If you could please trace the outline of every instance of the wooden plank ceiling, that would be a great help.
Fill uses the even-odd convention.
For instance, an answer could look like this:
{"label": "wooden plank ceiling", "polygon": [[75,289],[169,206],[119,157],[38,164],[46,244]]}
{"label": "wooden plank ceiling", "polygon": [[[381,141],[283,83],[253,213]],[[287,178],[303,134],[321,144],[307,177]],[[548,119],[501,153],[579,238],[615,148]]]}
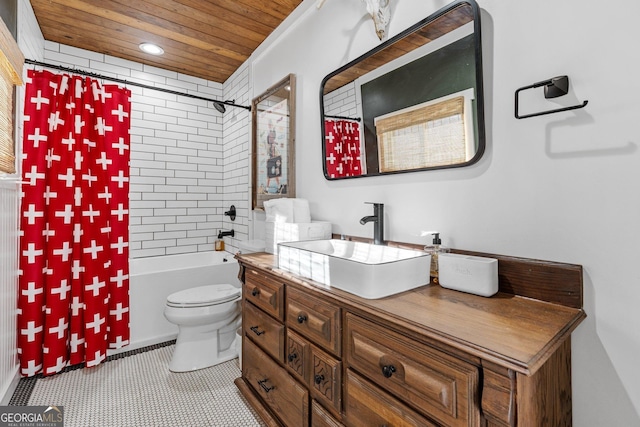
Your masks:
{"label": "wooden plank ceiling", "polygon": [[[300,4],[302,0],[64,0],[30,0],[42,32],[46,40],[60,43],[222,83],[241,65],[270,33]],[[163,56],[152,56],[141,51],[138,44],[150,42],[161,46],[165,52]]]}

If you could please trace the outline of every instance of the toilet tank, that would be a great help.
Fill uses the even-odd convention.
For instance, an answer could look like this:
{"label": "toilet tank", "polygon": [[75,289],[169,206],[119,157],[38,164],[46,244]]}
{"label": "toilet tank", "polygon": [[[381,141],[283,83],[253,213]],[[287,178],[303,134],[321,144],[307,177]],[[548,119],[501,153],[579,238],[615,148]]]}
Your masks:
{"label": "toilet tank", "polygon": [[245,240],[243,241],[238,241],[237,244],[240,253],[246,254],[258,252],[265,252],[265,240]]}

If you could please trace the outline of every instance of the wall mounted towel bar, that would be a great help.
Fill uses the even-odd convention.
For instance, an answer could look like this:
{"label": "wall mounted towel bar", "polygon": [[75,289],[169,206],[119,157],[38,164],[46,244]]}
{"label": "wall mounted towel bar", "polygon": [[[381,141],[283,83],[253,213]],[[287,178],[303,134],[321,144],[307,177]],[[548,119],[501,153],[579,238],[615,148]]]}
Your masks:
{"label": "wall mounted towel bar", "polygon": [[533,117],[565,111],[582,108],[586,106],[589,100],[585,100],[582,104],[535,113],[523,115],[519,115],[519,94],[521,91],[544,86],[544,94],[546,99],[562,96],[567,94],[569,90],[569,84],[568,75],[556,77],[519,88],[515,92],[515,116],[517,119],[521,119]]}

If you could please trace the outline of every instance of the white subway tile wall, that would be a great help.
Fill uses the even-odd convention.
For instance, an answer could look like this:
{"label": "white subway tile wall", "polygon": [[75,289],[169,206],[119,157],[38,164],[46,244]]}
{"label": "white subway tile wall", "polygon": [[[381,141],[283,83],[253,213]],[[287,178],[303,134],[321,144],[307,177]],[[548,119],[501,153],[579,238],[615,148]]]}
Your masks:
{"label": "white subway tile wall", "polygon": [[[219,229],[236,228],[236,239],[247,235],[246,217],[247,195],[249,111],[229,107],[224,115],[218,112],[211,102],[129,85],[132,92],[130,212],[130,257],[135,258],[212,250]],[[51,42],[45,42],[45,62],[77,68],[123,79],[218,100],[235,98],[236,102],[248,105],[248,66],[238,71],[228,84],[230,95],[225,95],[221,84]],[[246,210],[233,224],[223,214],[232,203]],[[225,126],[230,129],[229,144],[224,145]]]}
{"label": "white subway tile wall", "polygon": [[[250,171],[251,115],[249,111],[243,109],[228,107],[223,119],[224,133],[223,169],[224,183],[224,211],[228,211],[231,205],[235,206],[237,213],[235,221],[231,221],[228,216],[223,216],[223,226],[224,230],[235,229],[235,238],[226,237],[226,250],[233,252],[237,250],[237,241],[251,239],[250,232],[251,204],[250,185]],[[236,104],[251,106],[251,91],[249,74],[250,70],[248,63],[244,63],[225,83],[224,88],[225,99],[234,100]]]}
{"label": "white subway tile wall", "polygon": [[324,108],[325,114],[352,117],[357,117],[360,115],[358,105],[361,104],[361,100],[359,96],[356,96],[355,87],[355,83],[353,82],[335,90],[324,97]]}

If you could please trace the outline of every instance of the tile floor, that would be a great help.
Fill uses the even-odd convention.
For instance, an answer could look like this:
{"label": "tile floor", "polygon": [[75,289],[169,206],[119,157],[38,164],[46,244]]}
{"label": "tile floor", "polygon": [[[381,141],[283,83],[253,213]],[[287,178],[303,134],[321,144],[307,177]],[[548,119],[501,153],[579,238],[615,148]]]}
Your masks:
{"label": "tile floor", "polygon": [[141,352],[135,351],[125,357],[117,357],[94,368],[84,369],[72,369],[50,377],[22,379],[9,405],[55,405],[64,407],[65,427],[128,427],[173,426],[260,427],[264,426],[257,415],[247,404],[233,382],[240,374],[237,359],[213,367],[186,373],[172,373],[167,368],[174,346],[170,344]]}

